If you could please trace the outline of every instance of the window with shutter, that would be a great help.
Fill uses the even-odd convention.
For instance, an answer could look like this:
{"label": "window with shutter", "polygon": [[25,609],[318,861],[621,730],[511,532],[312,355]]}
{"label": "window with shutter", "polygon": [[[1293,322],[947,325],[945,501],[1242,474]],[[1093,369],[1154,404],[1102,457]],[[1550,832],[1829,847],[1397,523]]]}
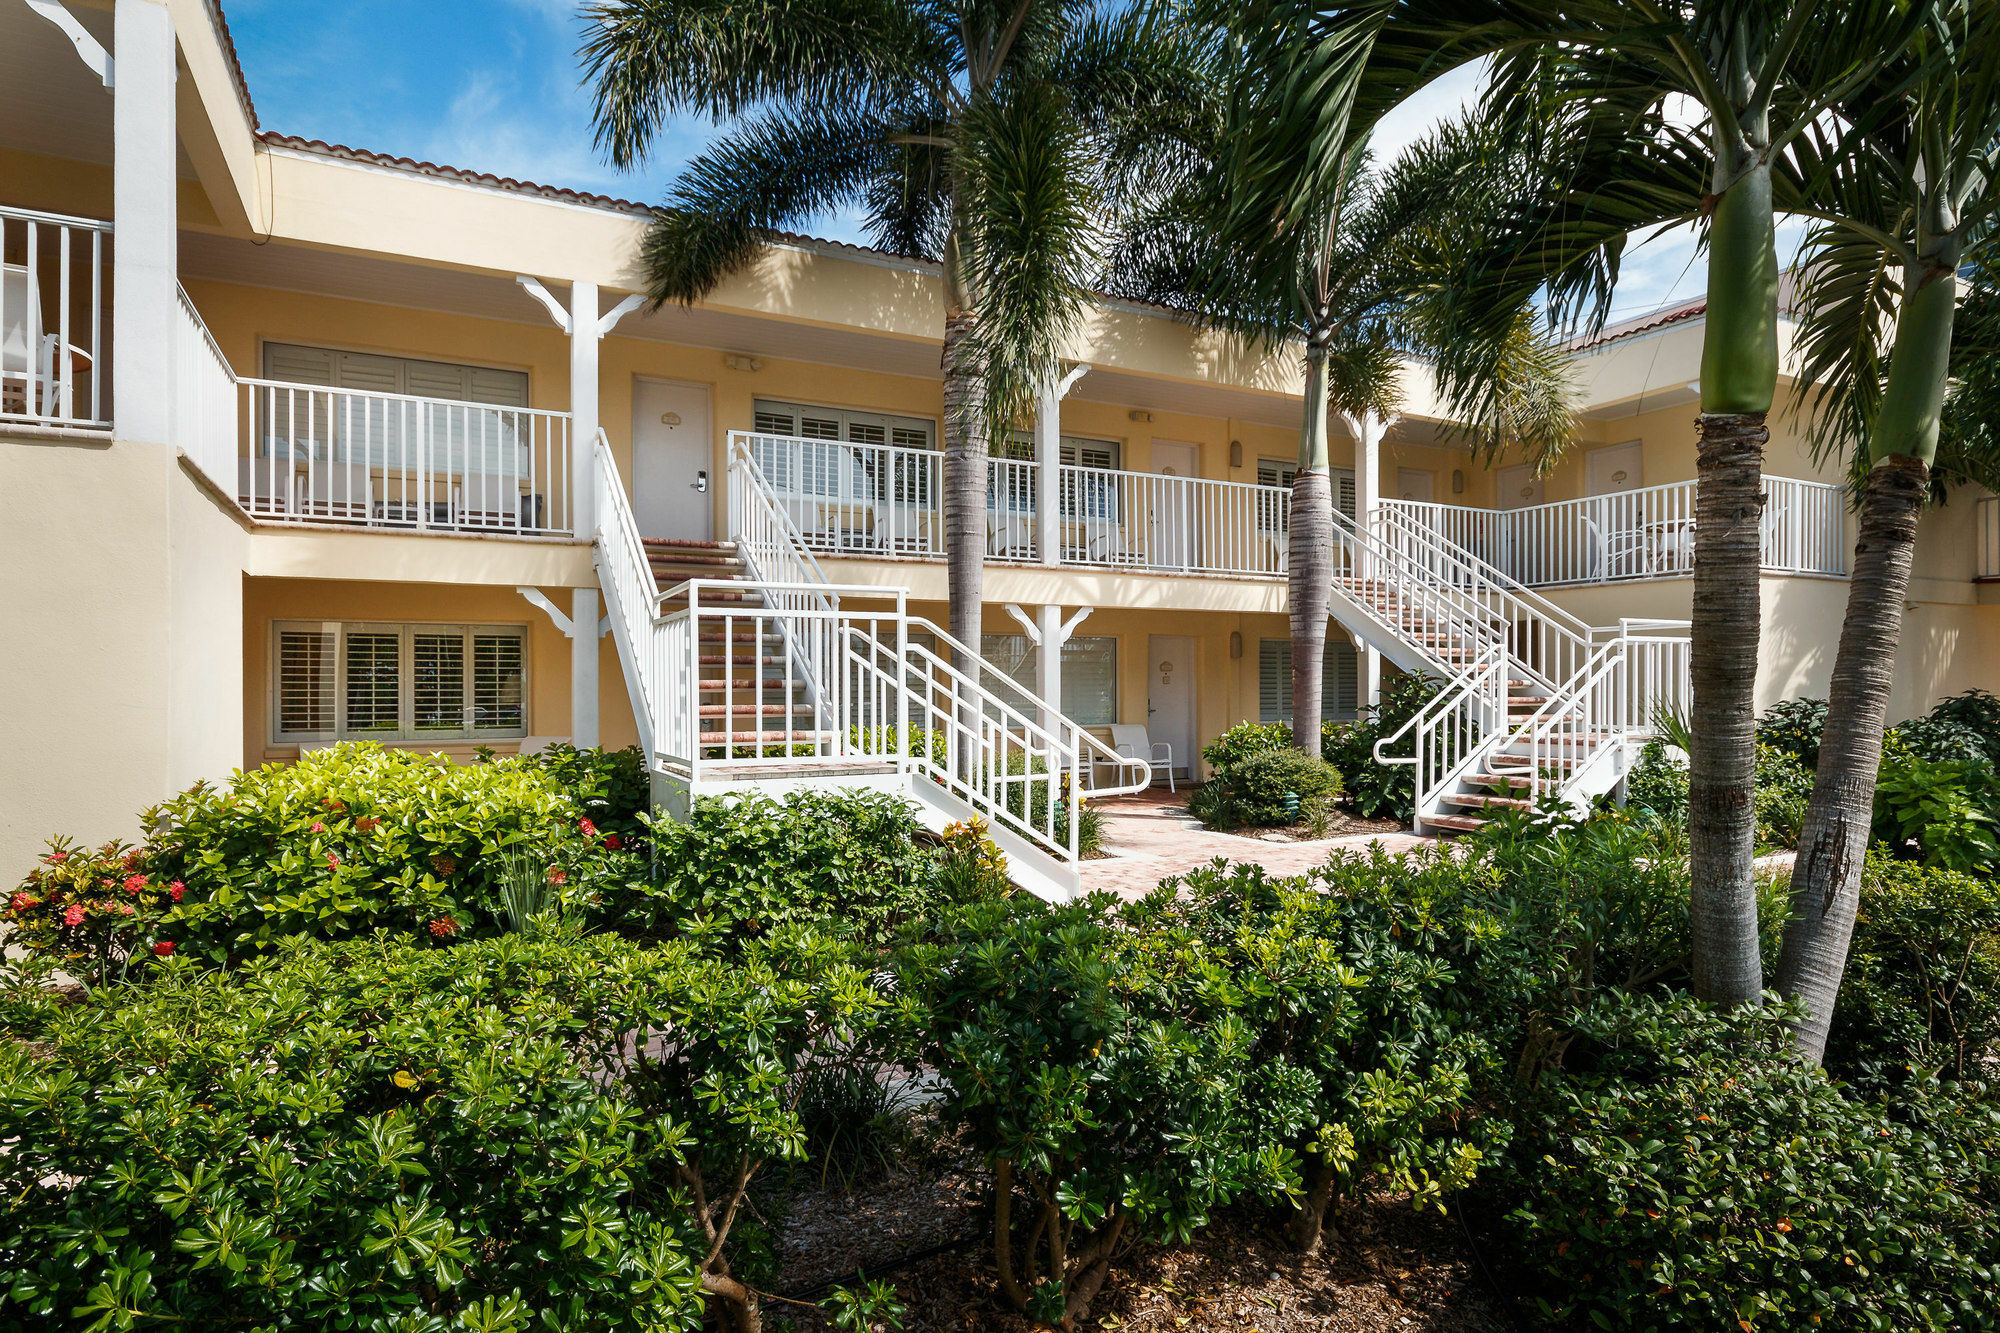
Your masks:
{"label": "window with shutter", "polygon": [[516,736],[526,734],[526,633],[523,627],[423,625],[280,624],[274,626],[273,683],[275,738],[282,740],[372,739],[379,740],[441,740]]}
{"label": "window with shutter", "polygon": [[1063,647],[1060,708],[1064,715],[1084,726],[1107,726],[1117,721],[1117,639],[1110,636],[1072,637]]}
{"label": "window with shutter", "polygon": [[285,629],[277,635],[275,692],[279,731],[310,740],[331,737],[336,729],[336,697],[339,636],[338,626]]}
{"label": "window with shutter", "polygon": [[344,735],[374,735],[399,731],[402,663],[401,636],[396,632],[348,630],[344,636],[344,713],[342,729]]}
{"label": "window with shutter", "polygon": [[[1358,661],[1355,647],[1349,642],[1328,640],[1323,658],[1321,693],[1321,716],[1323,720],[1352,721],[1358,714]],[[1265,639],[1260,641],[1259,666],[1259,721],[1289,723],[1292,715],[1291,646],[1290,639]]]}
{"label": "window with shutter", "polygon": [[1296,462],[1267,458],[1259,458],[1257,465],[1257,484],[1264,486],[1271,486],[1289,489],[1295,480],[1298,469]]}

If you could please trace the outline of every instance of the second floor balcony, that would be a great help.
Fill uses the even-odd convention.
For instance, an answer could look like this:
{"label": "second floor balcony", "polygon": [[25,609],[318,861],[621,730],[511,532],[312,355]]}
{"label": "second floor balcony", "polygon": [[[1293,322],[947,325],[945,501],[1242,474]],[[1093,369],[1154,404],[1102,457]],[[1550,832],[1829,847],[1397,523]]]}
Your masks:
{"label": "second floor balcony", "polygon": [[[986,463],[984,539],[988,560],[1171,574],[1278,579],[1287,571],[1290,495],[1288,488],[1062,464],[1051,487],[1036,461],[995,457]],[[1453,542],[1515,583],[1542,588],[1688,577],[1693,571],[1695,482],[1686,482],[1504,510],[1401,501],[1380,502],[1408,521]],[[832,557],[944,559],[943,454],[935,451],[739,432],[733,439],[755,459],[764,483],[810,548]],[[1762,531],[1764,569],[1772,572],[1832,576],[1846,573],[1845,491],[1826,483],[1768,477]],[[1052,502],[1057,521],[1044,525],[1038,517],[1043,504]]]}

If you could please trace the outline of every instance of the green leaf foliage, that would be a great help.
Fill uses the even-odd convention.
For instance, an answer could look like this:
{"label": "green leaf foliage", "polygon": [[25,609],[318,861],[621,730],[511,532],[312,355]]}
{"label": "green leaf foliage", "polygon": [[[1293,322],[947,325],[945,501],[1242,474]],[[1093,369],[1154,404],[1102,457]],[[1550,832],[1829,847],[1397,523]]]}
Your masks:
{"label": "green leaf foliage", "polygon": [[[1363,818],[1391,818],[1406,824],[1414,817],[1415,768],[1408,765],[1385,765],[1375,761],[1375,743],[1400,731],[1438,692],[1440,681],[1414,673],[1402,673],[1384,679],[1380,704],[1367,716],[1355,722],[1325,722],[1322,728],[1321,755],[1340,772],[1348,806]],[[1415,741],[1406,734],[1400,746],[1409,753]]]}

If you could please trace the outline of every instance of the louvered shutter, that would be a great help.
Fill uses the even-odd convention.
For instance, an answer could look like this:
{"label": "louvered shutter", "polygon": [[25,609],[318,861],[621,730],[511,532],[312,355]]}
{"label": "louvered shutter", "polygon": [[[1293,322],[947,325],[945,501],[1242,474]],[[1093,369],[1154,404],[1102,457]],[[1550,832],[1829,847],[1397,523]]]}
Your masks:
{"label": "louvered shutter", "polygon": [[336,700],[339,636],[338,626],[281,628],[277,634],[275,678],[278,735],[308,740],[332,738],[337,727]]}
{"label": "louvered shutter", "polygon": [[1117,721],[1117,639],[1110,636],[1072,637],[1063,648],[1060,708],[1063,714],[1083,726],[1107,726]]}
{"label": "louvered shutter", "polygon": [[266,344],[264,350],[264,376],[278,381],[337,387],[335,353],[322,349],[281,344]]}
{"label": "louvered shutter", "polygon": [[1346,721],[1358,717],[1358,657],[1354,644],[1343,642],[1329,642],[1326,646],[1322,693],[1322,714],[1324,718]]}
{"label": "louvered shutter", "polygon": [[465,635],[461,632],[416,631],[412,640],[412,673],[413,727],[418,732],[461,731],[465,726]]}
{"label": "louvered shutter", "polygon": [[[985,634],[981,637],[980,655],[1005,679],[1031,694],[1034,690],[1037,671],[1037,650],[1023,635]],[[1012,707],[1020,702],[1012,692],[1001,690],[1002,696]],[[990,690],[998,683],[990,680],[983,682]]]}
{"label": "louvered shutter", "polygon": [[400,726],[401,664],[401,634],[397,631],[347,631],[344,644],[344,670],[345,688],[343,734],[354,735],[396,732]]}
{"label": "louvered shutter", "polygon": [[525,686],[524,639],[520,633],[476,633],[472,634],[472,729],[481,730],[525,730]]}
{"label": "louvered shutter", "polygon": [[1355,474],[1352,469],[1333,469],[1331,475],[1334,502],[1339,512],[1352,519],[1356,516],[1356,485]]}
{"label": "louvered shutter", "polygon": [[1259,662],[1259,717],[1262,722],[1289,722],[1291,718],[1291,643],[1287,640],[1264,639],[1260,641]]}
{"label": "louvered shutter", "polygon": [[1292,486],[1298,470],[1295,463],[1269,458],[1259,458],[1257,466],[1257,484],[1288,489]]}

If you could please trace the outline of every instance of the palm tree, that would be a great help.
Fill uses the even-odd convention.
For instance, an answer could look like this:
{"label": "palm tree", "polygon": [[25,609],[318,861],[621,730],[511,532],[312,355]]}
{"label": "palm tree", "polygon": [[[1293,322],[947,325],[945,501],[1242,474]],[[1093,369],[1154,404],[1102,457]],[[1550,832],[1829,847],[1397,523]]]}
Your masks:
{"label": "palm tree", "polygon": [[1115,161],[1158,120],[1172,123],[1185,70],[1173,27],[1132,11],[1110,14],[1053,0],[653,0],[602,0],[589,8],[584,60],[597,89],[597,143],[622,168],[642,162],[669,113],[696,113],[731,123],[725,135],[687,163],[646,235],[641,254],[652,301],[693,303],[754,258],[765,238],[840,208],[858,209],[878,246],[940,263],[943,279],[942,364],[946,401],[944,514],[953,635],[976,648],[980,637],[988,446],[1028,405],[1089,301],[1097,251],[1122,184]]}
{"label": "palm tree", "polygon": [[1265,247],[1246,257],[1220,244],[1231,210],[1216,146],[1226,141],[1219,103],[1195,139],[1176,145],[1152,173],[1156,191],[1115,254],[1109,281],[1112,292],[1180,307],[1210,324],[1271,345],[1296,341],[1304,364],[1303,417],[1289,512],[1288,577],[1294,744],[1309,754],[1319,753],[1324,655],[1337,539],[1333,517],[1329,441],[1331,416],[1393,418],[1401,407],[1400,368],[1406,354],[1428,361],[1440,386],[1464,412],[1469,434],[1485,449],[1518,446],[1549,460],[1569,441],[1574,424],[1567,356],[1538,334],[1536,315],[1523,304],[1498,362],[1472,360],[1473,345],[1451,337],[1446,274],[1516,174],[1493,134],[1469,123],[1440,127],[1380,175],[1368,172],[1365,139],[1352,143],[1338,173],[1329,178],[1310,227],[1292,229],[1293,249]]}
{"label": "palm tree", "polygon": [[[1761,460],[1778,372],[1778,284],[1771,165],[1793,140],[1875,77],[1925,24],[1928,0],[1579,0],[1559,6],[1524,6],[1509,0],[1352,0],[1348,3],[1256,0],[1243,24],[1276,87],[1265,99],[1281,118],[1241,156],[1232,233],[1248,244],[1309,222],[1318,182],[1335,175],[1354,133],[1442,74],[1476,58],[1496,60],[1492,104],[1529,133],[1572,146],[1571,172],[1553,174],[1542,220],[1495,270],[1496,312],[1512,312],[1518,290],[1548,284],[1554,310],[1602,322],[1625,237],[1647,226],[1698,218],[1708,253],[1708,302],[1701,376],[1693,620],[1693,747],[1690,776],[1691,924],[1695,994],[1714,1002],[1754,1002],[1761,992],[1753,855],[1754,692],[1759,626]],[[1665,114],[1675,96],[1700,109],[1705,149],[1674,127]]]}
{"label": "palm tree", "polygon": [[1825,179],[1833,188],[1807,244],[1802,283],[1804,375],[1816,384],[1812,441],[1820,455],[1852,452],[1856,471],[1864,474],[1856,555],[1829,696],[1825,738],[1791,883],[1791,910],[1777,976],[1778,989],[1806,1003],[1797,1043],[1814,1060],[1823,1053],[1854,924],[1894,667],[1921,508],[1931,488],[1943,407],[1953,367],[1968,368],[1953,338],[1962,269],[1991,253],[2000,194],[2000,4],[1994,0],[1953,0],[1909,54],[1856,96],[1857,103],[1892,105],[1896,116],[1845,134],[1829,129],[1802,141],[1797,168],[1801,191]]}

